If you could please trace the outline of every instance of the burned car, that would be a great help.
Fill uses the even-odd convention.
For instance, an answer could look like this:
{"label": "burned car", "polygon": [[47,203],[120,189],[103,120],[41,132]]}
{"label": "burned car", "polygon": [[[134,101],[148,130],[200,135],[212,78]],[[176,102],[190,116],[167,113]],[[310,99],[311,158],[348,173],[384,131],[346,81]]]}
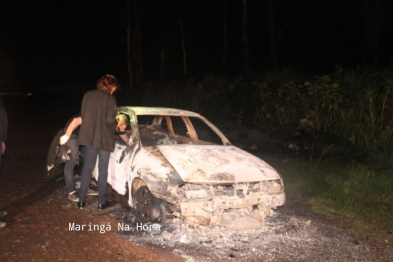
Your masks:
{"label": "burned car", "polygon": [[[108,183],[118,194],[122,195],[136,212],[137,219],[141,222],[157,221],[170,217],[177,217],[183,219],[189,225],[211,225],[230,226],[235,221],[241,222],[243,218],[247,217],[252,219],[258,227],[262,226],[265,218],[273,214],[272,210],[285,203],[284,185],[280,174],[272,167],[264,161],[249,153],[233,145],[218,128],[201,115],[190,111],[169,108],[149,107],[119,107],[117,113],[126,115],[129,120],[129,127],[127,131],[130,138],[128,145],[118,137],[114,151],[110,157],[108,177]],[[97,167],[93,172],[93,177],[97,177]]]}

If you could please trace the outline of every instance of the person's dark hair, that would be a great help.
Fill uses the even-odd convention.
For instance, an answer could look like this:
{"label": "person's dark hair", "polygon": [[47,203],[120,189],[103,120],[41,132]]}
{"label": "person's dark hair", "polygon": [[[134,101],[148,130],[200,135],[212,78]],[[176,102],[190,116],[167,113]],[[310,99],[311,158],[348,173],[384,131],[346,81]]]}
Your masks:
{"label": "person's dark hair", "polygon": [[102,77],[98,80],[96,85],[97,89],[100,89],[108,93],[112,94],[114,91],[118,86],[119,85],[117,80],[115,76],[107,74],[108,75],[106,75]]}

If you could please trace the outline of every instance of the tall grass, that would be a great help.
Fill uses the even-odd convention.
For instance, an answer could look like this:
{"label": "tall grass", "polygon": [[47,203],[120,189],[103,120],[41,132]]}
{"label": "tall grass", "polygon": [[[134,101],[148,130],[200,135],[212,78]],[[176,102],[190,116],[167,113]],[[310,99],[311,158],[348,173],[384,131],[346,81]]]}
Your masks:
{"label": "tall grass", "polygon": [[294,132],[299,126],[300,119],[307,119],[310,128],[308,131],[314,144],[330,145],[338,143],[351,149],[361,155],[366,155],[376,158],[380,156],[387,157],[393,147],[393,70],[390,68],[378,71],[364,68],[356,68],[345,70],[338,66],[331,74],[312,77],[290,73],[288,69],[282,76],[275,74],[266,74],[249,78],[235,77],[231,79],[211,75],[207,75],[197,81],[166,84],[160,84],[158,89],[146,84],[144,95],[136,100],[142,104],[163,106],[178,107],[196,111],[214,120],[231,121],[235,123],[251,124],[270,132]]}
{"label": "tall grass", "polygon": [[314,162],[299,158],[284,162],[279,159],[274,158],[267,155],[261,155],[261,157],[276,167],[283,177],[288,204],[300,203],[304,203],[310,206],[315,211],[336,219],[337,223],[345,227],[357,236],[366,236],[381,244],[389,246],[392,241],[393,224],[391,222],[393,218],[393,177],[390,169],[375,169],[355,162],[347,163],[345,161],[329,160],[321,162],[317,167]]}
{"label": "tall grass", "polygon": [[328,172],[320,176],[322,177],[327,185],[327,190],[315,195],[310,201],[319,212],[327,213],[346,220],[350,220],[352,225],[351,229],[355,234],[369,237],[376,240],[382,244],[388,244],[392,240],[390,236],[393,230],[393,225],[391,222],[393,218],[393,177],[390,170],[375,170],[359,164],[352,164],[347,170],[345,175],[330,174]]}
{"label": "tall grass", "polygon": [[302,84],[296,84],[292,82],[286,83],[274,88],[270,87],[267,83],[259,83],[260,93],[260,103],[258,115],[260,124],[267,123],[271,126],[278,126],[285,128],[305,117],[309,118],[315,126],[312,135],[317,139],[328,138],[332,135],[339,137],[342,143],[351,146],[356,150],[382,153],[386,153],[392,147],[392,120],[391,116],[393,112],[392,101],[392,77],[387,77],[382,74],[377,78],[374,74],[368,79],[351,72],[336,75],[316,77],[313,81],[308,81]]}
{"label": "tall grass", "polygon": [[285,83],[253,82],[254,90],[259,96],[258,102],[254,102],[255,109],[254,122],[264,128],[271,129],[278,128],[283,131],[297,125],[300,119],[307,118],[313,126],[311,134],[315,140],[329,143],[332,137],[343,145],[351,147],[354,151],[377,156],[384,156],[388,155],[393,145],[393,99],[393,71],[389,69],[382,71],[366,71],[362,69],[353,69],[345,71],[338,67],[331,75],[317,76],[302,83],[297,83],[290,81]]}

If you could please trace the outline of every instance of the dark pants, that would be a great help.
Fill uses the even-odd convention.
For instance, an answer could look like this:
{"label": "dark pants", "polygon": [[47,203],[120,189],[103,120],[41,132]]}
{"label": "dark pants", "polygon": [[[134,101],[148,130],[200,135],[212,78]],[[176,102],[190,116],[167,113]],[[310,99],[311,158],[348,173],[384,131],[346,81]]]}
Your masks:
{"label": "dark pants", "polygon": [[98,191],[98,204],[106,204],[106,189],[107,185],[108,169],[110,154],[110,152],[108,151],[97,149],[89,146],[85,146],[85,150],[84,163],[82,169],[81,187],[80,191],[79,200],[81,202],[85,202],[86,196],[90,182],[91,182],[92,172],[96,164],[97,158],[98,155],[98,177],[97,181]]}
{"label": "dark pants", "polygon": [[70,160],[69,160],[65,163],[64,170],[64,174],[66,185],[69,194],[76,191],[75,187],[74,176],[74,169],[77,164],[78,164],[79,152],[79,147],[77,143],[76,137],[72,136],[71,136],[69,140],[67,141],[67,145],[70,149],[71,151]]}

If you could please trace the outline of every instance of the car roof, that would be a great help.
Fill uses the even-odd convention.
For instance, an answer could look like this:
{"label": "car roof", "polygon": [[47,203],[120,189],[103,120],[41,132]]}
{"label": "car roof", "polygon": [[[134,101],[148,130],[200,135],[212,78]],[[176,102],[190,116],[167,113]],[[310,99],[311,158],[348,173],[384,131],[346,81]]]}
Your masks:
{"label": "car roof", "polygon": [[141,107],[127,106],[123,106],[118,108],[118,110],[122,111],[126,111],[130,110],[134,111],[136,115],[167,115],[182,116],[197,117],[201,117],[201,115],[197,113],[190,111],[180,109],[161,107]]}

